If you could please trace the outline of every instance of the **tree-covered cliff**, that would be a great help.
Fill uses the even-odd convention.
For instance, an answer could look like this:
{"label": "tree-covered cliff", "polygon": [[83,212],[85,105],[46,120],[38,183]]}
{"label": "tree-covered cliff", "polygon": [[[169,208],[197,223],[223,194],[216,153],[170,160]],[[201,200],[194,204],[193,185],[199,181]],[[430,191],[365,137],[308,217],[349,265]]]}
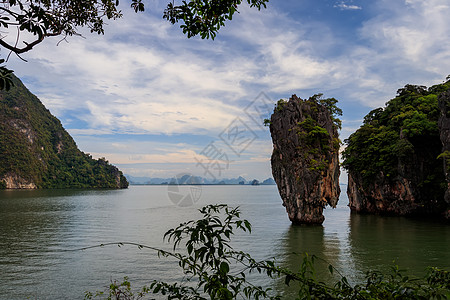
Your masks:
{"label": "tree-covered cliff", "polygon": [[373,110],[365,116],[363,125],[346,140],[347,146],[343,154],[343,165],[348,171],[349,177],[348,192],[351,209],[359,212],[384,213],[400,215],[421,214],[440,214],[445,211],[447,205],[443,198],[447,185],[442,162],[438,157],[442,152],[442,145],[439,134],[438,121],[440,114],[438,103],[438,95],[450,88],[450,81],[428,88],[424,86],[408,85],[399,90],[395,98],[386,103],[386,107]]}
{"label": "tree-covered cliff", "polygon": [[14,86],[8,91],[0,91],[0,188],[125,188],[129,185],[126,179],[119,170],[104,159],[95,160],[90,155],[80,151],[72,138],[62,126],[59,120],[48,111],[36,96],[29,91],[18,78],[13,77]]}

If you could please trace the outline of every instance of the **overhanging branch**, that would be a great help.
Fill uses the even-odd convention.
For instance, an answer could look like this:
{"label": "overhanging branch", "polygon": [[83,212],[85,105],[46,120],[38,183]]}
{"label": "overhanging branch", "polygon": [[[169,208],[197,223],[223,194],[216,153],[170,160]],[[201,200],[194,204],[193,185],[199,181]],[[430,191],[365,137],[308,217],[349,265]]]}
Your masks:
{"label": "overhanging branch", "polygon": [[29,51],[35,46],[43,41],[45,37],[45,35],[42,35],[41,37],[30,43],[24,42],[26,46],[22,48],[19,48],[11,45],[7,43],[2,39],[0,39],[0,45],[9,50],[15,53],[20,54]]}
{"label": "overhanging branch", "polygon": [[0,39],[0,46],[1,46],[17,54],[25,53],[25,52],[29,51],[35,46],[40,43],[47,37],[53,36],[57,36],[61,34],[61,32],[56,32],[52,33],[49,33],[41,35],[41,36],[32,42],[28,43],[29,42],[23,41],[23,42],[26,46],[22,48],[16,47],[18,46],[13,46],[9,44],[2,39]]}

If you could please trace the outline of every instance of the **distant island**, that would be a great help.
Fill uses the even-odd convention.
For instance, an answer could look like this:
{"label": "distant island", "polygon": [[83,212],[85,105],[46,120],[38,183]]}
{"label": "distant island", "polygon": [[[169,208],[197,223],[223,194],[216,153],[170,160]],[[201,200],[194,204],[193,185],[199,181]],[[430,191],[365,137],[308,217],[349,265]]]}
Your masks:
{"label": "distant island", "polygon": [[124,174],[131,186],[132,185],[171,185],[175,184],[182,185],[276,185],[276,184],[273,178],[268,178],[260,182],[258,179],[248,180],[241,176],[237,178],[209,180],[200,176],[194,176],[190,174],[185,174],[181,176],[166,178],[140,177],[136,177],[131,175]]}
{"label": "distant island", "polygon": [[17,77],[13,76],[12,80],[14,85],[9,91],[0,90],[0,189],[75,188],[128,188],[128,182],[119,169],[108,162],[105,158],[95,159],[90,155],[79,150],[74,140],[64,128],[59,120],[50,113],[36,96],[31,93]]}

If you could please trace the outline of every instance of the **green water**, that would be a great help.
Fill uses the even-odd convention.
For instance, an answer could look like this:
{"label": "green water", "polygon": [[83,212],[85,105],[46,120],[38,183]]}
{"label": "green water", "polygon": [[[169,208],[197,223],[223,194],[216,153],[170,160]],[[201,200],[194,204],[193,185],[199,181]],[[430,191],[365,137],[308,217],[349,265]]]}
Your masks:
{"label": "green water", "polygon": [[[224,203],[241,207],[243,217],[249,219],[253,226],[252,235],[237,234],[233,242],[234,247],[250,253],[257,259],[275,257],[280,264],[295,269],[302,259],[297,253],[307,252],[319,256],[336,267],[354,283],[363,280],[365,271],[372,269],[387,270],[394,262],[412,274],[423,275],[427,266],[436,266],[450,270],[450,225],[430,220],[415,220],[406,218],[370,216],[351,214],[346,205],[345,192],[337,209],[325,209],[326,220],[322,226],[292,226],[288,220],[275,186],[203,186],[198,202],[189,207],[176,207],[169,199],[167,186],[132,186],[127,190],[99,190],[91,191],[69,190],[37,191],[0,191],[0,299],[82,299],[86,290],[94,291],[105,288],[112,279],[120,279],[127,275],[138,288],[154,279],[171,280],[183,280],[182,275],[174,263],[157,257],[153,252],[132,247],[105,247],[82,251],[64,251],[102,243],[124,241],[136,242],[169,250],[171,246],[162,241],[163,233],[183,221],[198,218],[198,208],[210,203]],[[263,278],[255,277],[256,283],[272,286],[287,299],[292,299],[292,291],[284,287],[283,280],[268,282]],[[319,274],[326,279],[326,264],[318,264]]]}

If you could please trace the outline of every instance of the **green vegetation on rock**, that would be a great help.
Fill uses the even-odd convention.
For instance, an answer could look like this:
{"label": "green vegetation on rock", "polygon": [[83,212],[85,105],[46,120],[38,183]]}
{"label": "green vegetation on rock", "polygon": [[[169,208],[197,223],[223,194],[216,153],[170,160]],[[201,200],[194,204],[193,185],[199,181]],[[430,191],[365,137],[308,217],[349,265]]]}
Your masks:
{"label": "green vegetation on rock", "polygon": [[309,166],[310,170],[325,170],[329,163],[329,154],[338,151],[341,143],[337,135],[332,137],[326,128],[320,126],[318,119],[319,110],[319,106],[323,106],[329,111],[333,126],[333,131],[341,128],[341,120],[337,117],[342,115],[342,110],[336,106],[338,100],[331,98],[322,99],[322,94],[316,94],[304,101],[310,106],[309,116],[308,114],[304,121],[297,123],[298,127],[296,129],[299,139],[303,147],[308,150],[305,153],[305,159],[309,161]]}
{"label": "green vegetation on rock", "polygon": [[13,77],[14,86],[8,91],[0,91],[0,188],[6,188],[6,180],[14,181],[18,184],[33,184],[38,188],[126,188],[128,184],[127,180],[115,166],[111,165],[103,158],[96,160],[89,155],[80,151],[72,138],[62,126],[59,120],[48,111],[36,96],[29,92],[18,78]]}
{"label": "green vegetation on rock", "polygon": [[407,85],[403,88],[398,90],[396,97],[386,103],[386,107],[374,109],[366,115],[362,126],[345,141],[347,145],[346,149],[343,153],[343,166],[352,173],[361,177],[365,186],[369,185],[379,176],[393,181],[400,176],[409,180],[414,177],[418,183],[417,188],[421,190],[423,195],[427,195],[431,198],[442,199],[446,184],[442,164],[438,157],[442,150],[442,146],[439,135],[438,122],[440,112],[437,99],[439,94],[450,88],[450,81],[427,88],[423,86]]}
{"label": "green vegetation on rock", "polygon": [[333,98],[323,99],[321,93],[304,100],[293,94],[288,101],[282,100],[278,101],[270,120],[264,122],[270,124],[270,130],[273,143],[273,150],[271,158],[272,173],[290,220],[297,224],[320,224],[324,222],[323,210],[326,205],[335,207],[339,198],[340,189],[339,184],[339,148],[340,144],[338,132],[340,121],[337,117],[343,112],[336,105],[337,101]]}

